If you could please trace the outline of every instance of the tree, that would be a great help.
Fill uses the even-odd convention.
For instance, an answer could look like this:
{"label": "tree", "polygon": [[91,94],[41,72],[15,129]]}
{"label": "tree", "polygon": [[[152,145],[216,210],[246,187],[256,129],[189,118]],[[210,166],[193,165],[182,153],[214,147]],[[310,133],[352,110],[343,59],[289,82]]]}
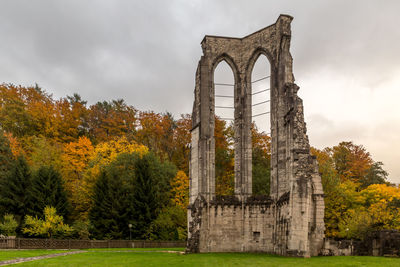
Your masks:
{"label": "tree", "polygon": [[72,226],[73,230],[73,235],[72,237],[76,239],[82,239],[86,240],[89,239],[90,235],[90,229],[91,225],[89,220],[84,221],[80,220],[75,220]]}
{"label": "tree", "polygon": [[[62,164],[62,175],[64,179],[64,184],[72,207],[81,207],[80,199],[81,201],[81,190],[83,183],[84,173],[88,166],[90,161],[93,157],[94,152],[94,148],[91,142],[88,138],[83,136],[79,138],[76,142],[71,142],[64,145],[63,152],[61,156]],[[75,208],[72,213],[73,217],[78,218],[79,214]]]}
{"label": "tree", "polygon": [[312,155],[316,156],[319,168],[319,171],[321,175],[321,179],[324,192],[327,195],[336,190],[340,183],[341,182],[340,177],[336,171],[334,161],[332,157],[330,148],[326,148],[322,150],[319,150],[315,148],[311,147],[310,151]]}
{"label": "tree", "polygon": [[214,130],[215,146],[215,175],[216,183],[215,187],[216,195],[233,195],[234,191],[234,162],[233,135],[234,135],[232,126],[226,126],[226,122],[222,120],[215,116],[215,126]]}
{"label": "tree", "polygon": [[387,172],[383,170],[381,162],[374,162],[369,152],[361,145],[356,145],[351,142],[341,142],[339,145],[321,150],[311,148],[311,153],[316,156],[318,163],[325,195],[325,223],[326,229],[325,233],[327,237],[333,237],[356,238],[363,239],[368,232],[381,229],[388,229],[384,227],[391,227],[396,230],[398,226],[398,218],[394,215],[398,213],[397,208],[390,208],[396,206],[396,198],[389,200],[383,197],[379,192],[384,192],[387,197],[391,196],[393,198],[396,194],[392,187],[386,187],[386,182]]}
{"label": "tree", "polygon": [[252,189],[253,195],[269,195],[270,191],[271,164],[271,139],[268,135],[263,132],[259,133],[255,124],[253,122],[252,131]]}
{"label": "tree", "polygon": [[325,200],[325,218],[324,218],[326,230],[325,231],[325,235],[328,237],[339,237],[340,230],[339,226],[342,220],[347,216],[347,212],[354,207],[357,199],[357,190],[358,184],[351,181],[344,181],[326,195]]}
{"label": "tree", "polygon": [[342,181],[345,180],[351,180],[355,182],[361,182],[368,172],[372,165],[373,161],[371,157],[369,152],[366,151],[364,147],[360,145],[356,145],[351,142],[341,142],[338,146],[334,146],[331,150],[332,156],[334,163],[335,168]]}
{"label": "tree", "polygon": [[62,98],[54,102],[55,112],[55,122],[58,132],[55,138],[57,141],[62,143],[75,141],[79,136],[86,135],[88,134],[88,128],[87,121],[88,111],[86,107],[87,102],[82,100],[79,94],[73,94],[73,96],[67,96],[66,98]]}
{"label": "tree", "polygon": [[17,138],[12,135],[12,133],[4,133],[4,135],[8,140],[11,151],[14,157],[18,157],[20,155],[24,154],[23,148],[22,147],[20,143]]}
{"label": "tree", "polygon": [[383,164],[382,162],[374,162],[368,170],[366,175],[365,175],[364,179],[361,180],[361,188],[366,188],[370,185],[377,184],[385,184],[387,179],[388,173],[382,168]]}
{"label": "tree", "polygon": [[152,221],[144,237],[148,240],[186,240],[187,236],[187,215],[186,210],[183,210],[180,206],[170,205],[163,209],[163,211],[159,213],[158,217]]}
{"label": "tree", "polygon": [[[129,188],[134,189],[129,183],[122,183],[121,178],[115,172],[111,173],[107,173],[105,170],[101,172],[99,177],[96,182],[94,189],[94,201],[92,209],[90,210],[89,217],[92,222],[93,226],[91,233],[92,236],[97,239],[124,239],[124,231],[123,229],[128,227],[128,222],[121,213],[132,211],[129,207],[124,206],[127,202],[128,198],[125,193]],[[120,224],[124,224],[121,229]]]}
{"label": "tree", "polygon": [[19,156],[17,160],[10,173],[7,178],[1,181],[0,200],[0,204],[2,212],[14,214],[20,226],[21,225],[23,217],[27,214],[28,210],[31,205],[30,199],[29,197],[31,185],[31,174],[28,166],[26,161],[23,156]]}
{"label": "tree", "polygon": [[4,135],[2,131],[0,131],[0,181],[4,180],[8,176],[13,164],[13,158],[14,158],[10,148],[10,145],[8,140]]}
{"label": "tree", "polygon": [[50,139],[43,136],[33,136],[26,139],[25,138],[26,142],[25,146],[30,150],[27,154],[28,161],[33,171],[38,170],[44,163],[49,166],[50,165],[59,172],[62,167],[62,161],[61,157],[62,153],[62,145]]}
{"label": "tree", "polygon": [[128,136],[132,136],[135,134],[136,118],[136,114],[137,112],[135,108],[126,104],[122,99],[99,102],[89,107],[88,121],[89,133],[93,142],[95,143],[107,141],[117,137]]}
{"label": "tree", "polygon": [[182,171],[178,171],[176,175],[171,181],[171,185],[172,189],[171,190],[173,198],[172,197],[172,202],[177,206],[185,210],[186,210],[187,207],[189,203],[189,179],[186,174]]}
{"label": "tree", "polygon": [[12,133],[15,136],[19,137],[23,136],[31,131],[32,127],[32,119],[30,115],[26,109],[26,104],[23,99],[23,93],[24,89],[22,87],[18,87],[11,84],[0,84],[0,123],[2,130]]}
{"label": "tree", "polygon": [[88,212],[93,205],[93,188],[102,170],[120,155],[126,153],[137,153],[141,155],[148,153],[148,148],[133,141],[128,141],[126,137],[116,138],[116,139],[101,143],[96,146],[87,167],[84,172],[82,182],[77,190],[78,191],[74,198],[75,204],[74,208],[80,220],[87,220]]}
{"label": "tree", "polygon": [[16,230],[18,226],[18,224],[13,215],[11,214],[5,214],[1,223],[0,224],[0,232],[2,235],[9,236],[15,236],[16,234]]}
{"label": "tree", "polygon": [[171,161],[174,151],[174,132],[176,128],[176,123],[172,116],[172,114],[168,113],[164,114],[156,113],[151,111],[149,112],[139,112],[139,120],[140,126],[135,136],[136,140],[141,143],[145,145],[162,160],[167,160]]}
{"label": "tree", "polygon": [[344,238],[348,238],[365,239],[370,232],[386,229],[395,229],[400,230],[400,208],[397,204],[400,200],[400,189],[382,184],[373,184],[364,189],[359,192],[355,192],[356,197],[353,201],[353,205],[348,209],[340,219],[338,225],[339,231],[338,236]]}
{"label": "tree", "polygon": [[70,236],[73,232],[73,228],[63,222],[63,216],[58,216],[56,208],[50,206],[46,206],[43,211],[44,215],[44,220],[37,217],[33,217],[27,214],[25,218],[25,223],[26,227],[23,228],[23,232],[31,236],[52,238],[54,237],[58,238],[62,238]]}
{"label": "tree", "polygon": [[70,212],[69,208],[70,208],[66,193],[64,189],[61,175],[51,166],[42,166],[33,175],[31,191],[30,198],[32,208],[29,209],[29,214],[39,216],[43,213],[42,212],[46,206],[51,206],[57,209],[60,215],[66,217],[68,216]]}
{"label": "tree", "polygon": [[188,176],[189,172],[189,157],[190,151],[191,135],[190,131],[192,127],[191,115],[187,114],[183,114],[180,119],[176,121],[175,125],[176,127],[174,131],[173,146],[173,152],[171,162],[180,170],[184,171]]}
{"label": "tree", "polygon": [[97,180],[94,188],[93,207],[90,211],[89,218],[93,225],[92,234],[95,238],[129,238],[129,224],[133,224],[132,233],[132,238],[144,238],[152,221],[156,219],[161,210],[168,205],[170,198],[170,180],[176,175],[176,168],[167,162],[162,163],[151,153],[143,155],[136,153],[122,154],[108,166],[102,170]]}
{"label": "tree", "polygon": [[133,199],[133,208],[135,221],[133,223],[133,236],[136,238],[144,238],[148,228],[151,222],[156,219],[160,211],[164,207],[168,204],[170,195],[169,196],[170,188],[169,182],[176,175],[176,169],[168,163],[161,163],[151,152],[136,161],[134,166],[135,172]]}

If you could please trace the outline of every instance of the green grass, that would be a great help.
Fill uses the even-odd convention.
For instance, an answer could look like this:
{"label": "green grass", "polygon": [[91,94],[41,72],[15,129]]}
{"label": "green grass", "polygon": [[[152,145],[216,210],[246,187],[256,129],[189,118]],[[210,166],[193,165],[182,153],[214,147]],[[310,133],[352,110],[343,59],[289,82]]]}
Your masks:
{"label": "green grass", "polygon": [[19,258],[32,257],[57,253],[67,252],[64,250],[40,250],[36,249],[30,250],[12,250],[6,249],[8,250],[0,250],[0,261],[9,260]]}
{"label": "green grass", "polygon": [[139,251],[137,252],[144,251],[185,251],[186,248],[178,248],[174,247],[176,248],[105,248],[95,249],[97,248],[91,249],[87,249],[87,251],[100,251],[98,252],[105,251]]}
{"label": "green grass", "polygon": [[389,266],[391,267],[400,266],[400,258],[366,257],[351,256],[343,257],[324,257],[300,258],[293,258],[261,254],[239,253],[223,253],[193,254],[183,255],[175,253],[149,252],[142,252],[134,248],[131,253],[127,252],[104,252],[105,248],[102,253],[101,250],[90,251],[85,253],[47,259],[23,263],[18,266],[215,266],[219,267],[228,266],[277,266],[281,267],[316,266],[338,266],[342,267],[355,266]]}

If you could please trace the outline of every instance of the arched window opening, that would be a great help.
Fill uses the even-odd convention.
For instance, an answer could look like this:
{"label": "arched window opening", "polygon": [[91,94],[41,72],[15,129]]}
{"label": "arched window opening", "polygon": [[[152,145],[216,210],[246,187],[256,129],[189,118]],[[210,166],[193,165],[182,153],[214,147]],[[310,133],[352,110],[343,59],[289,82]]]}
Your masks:
{"label": "arched window opening", "polygon": [[270,64],[268,60],[264,55],[260,55],[255,63],[252,71],[251,80],[252,104],[252,175],[252,189],[253,195],[269,195],[270,183],[271,158],[270,117],[270,101],[271,75]]}
{"label": "arched window opening", "polygon": [[215,191],[216,195],[233,195],[234,191],[234,129],[233,125],[234,119],[234,76],[231,67],[224,61],[219,63],[214,72],[215,111],[215,125],[214,129],[215,147]]}

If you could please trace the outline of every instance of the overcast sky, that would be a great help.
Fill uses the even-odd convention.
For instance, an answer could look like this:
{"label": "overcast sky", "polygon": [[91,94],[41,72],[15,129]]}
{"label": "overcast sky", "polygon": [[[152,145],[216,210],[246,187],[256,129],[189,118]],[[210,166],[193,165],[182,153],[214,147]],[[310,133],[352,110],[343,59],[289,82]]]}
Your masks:
{"label": "overcast sky", "polygon": [[0,0],[0,82],[28,85],[37,83],[56,98],[78,93],[91,104],[98,101],[122,98],[129,104],[141,110],[170,111],[177,117],[182,113],[190,113],[192,107],[195,69],[201,54],[200,42],[205,34],[242,37],[268,25],[273,24],[281,13],[293,15],[291,51],[294,59],[294,74],[300,89],[299,94],[304,100],[306,121],[311,145],[320,148],[336,145],[342,140],[364,145],[376,161],[382,161],[391,181],[400,183],[400,14],[400,1],[335,0],[329,1],[249,1],[197,1],[193,0],[179,1],[114,1],[57,0],[40,1]]}

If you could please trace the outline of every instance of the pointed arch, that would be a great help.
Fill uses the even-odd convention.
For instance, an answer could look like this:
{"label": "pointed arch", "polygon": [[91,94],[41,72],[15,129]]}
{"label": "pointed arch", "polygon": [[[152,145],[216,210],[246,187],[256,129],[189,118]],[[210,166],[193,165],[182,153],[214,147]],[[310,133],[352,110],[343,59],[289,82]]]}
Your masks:
{"label": "pointed arch", "polygon": [[271,68],[271,73],[274,71],[272,71],[275,67],[275,60],[271,53],[266,49],[262,47],[259,47],[255,49],[254,50],[249,58],[248,63],[247,61],[246,71],[247,69],[246,77],[250,78],[252,77],[247,74],[251,74],[253,70],[255,63],[258,59],[260,55],[264,55],[268,60],[270,64]]}
{"label": "pointed arch", "polygon": [[238,68],[232,57],[227,54],[228,53],[223,53],[215,58],[212,64],[211,70],[211,74],[212,74],[211,80],[214,81],[214,74],[215,70],[219,64],[220,62],[225,61],[230,67],[233,73],[234,79],[234,83],[236,86],[239,82],[239,77]]}
{"label": "pointed arch", "polygon": [[[213,84],[212,89],[212,94],[214,97],[214,104],[212,105],[212,109],[215,116],[211,119],[214,130],[215,169],[215,195],[233,195],[234,191],[234,173],[235,168],[234,159],[236,150],[234,143],[233,136],[226,134],[232,126],[232,121],[235,117],[235,101],[237,85],[238,70],[235,63],[227,54],[223,54],[215,59],[211,68],[212,72],[212,80]],[[218,79],[221,78],[221,74],[230,75],[223,78],[229,78],[225,82]]]}

